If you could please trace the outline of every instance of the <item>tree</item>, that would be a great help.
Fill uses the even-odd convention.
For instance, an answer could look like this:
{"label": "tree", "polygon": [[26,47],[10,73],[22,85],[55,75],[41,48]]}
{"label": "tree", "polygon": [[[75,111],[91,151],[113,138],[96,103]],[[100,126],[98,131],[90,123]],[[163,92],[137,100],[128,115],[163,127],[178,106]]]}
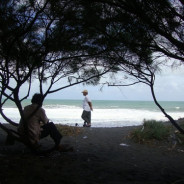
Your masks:
{"label": "tree", "polygon": [[[144,83],[150,86],[151,92],[155,103],[161,111],[176,128],[182,133],[184,133],[184,131],[176,122],[171,116],[167,114],[163,108],[159,103],[156,98],[154,91],[155,72],[158,70],[158,66],[162,64],[168,60],[163,60],[162,62],[158,61],[160,58],[165,57],[165,58],[179,60],[182,64],[184,61],[184,57],[183,53],[184,49],[183,38],[184,38],[183,31],[184,20],[183,13],[183,1],[163,1],[159,3],[155,1],[125,1],[120,5],[117,0],[115,4],[118,11],[124,12],[126,9],[126,13],[129,12],[131,17],[135,18],[139,26],[144,30],[143,32],[145,36],[143,39],[142,35],[137,37],[148,41],[138,42],[133,41],[133,45],[134,44],[140,48],[140,52],[136,52],[140,60],[139,67],[131,64],[130,66],[126,67],[120,63],[120,70],[128,74],[139,82]],[[141,52],[144,53],[146,54],[143,60],[142,59]],[[143,49],[146,48],[147,52]],[[136,40],[138,39],[132,37]]]}
{"label": "tree", "polygon": [[[183,63],[184,61],[184,49],[183,44],[184,40],[183,31],[184,21],[183,8],[184,2],[180,0],[174,0],[170,1],[166,0],[160,1],[154,1],[150,0],[146,1],[138,0],[117,0],[113,1],[107,0],[97,0],[96,3],[102,4],[106,8],[106,12],[108,17],[115,20],[119,22],[120,27],[126,23],[127,26],[124,28],[127,32],[130,27],[129,35],[133,35],[132,36],[142,29],[144,36],[151,42],[143,43],[136,43],[138,46],[146,48],[149,47],[152,51],[164,56],[178,60]],[[137,24],[137,29],[131,30],[131,26]],[[135,44],[134,40],[131,44]]]}
{"label": "tree", "polygon": [[126,67],[122,64],[119,63],[119,71],[123,73],[126,77],[127,82],[129,78],[131,80],[134,82],[130,83],[131,82],[126,83],[121,81],[118,83],[108,83],[108,86],[120,86],[124,87],[125,86],[130,86],[139,83],[143,83],[149,86],[150,87],[152,96],[154,101],[157,106],[165,116],[171,123],[171,124],[183,134],[184,134],[184,131],[177,123],[164,109],[158,101],[156,97],[156,95],[154,89],[155,77],[155,73],[159,70],[158,67],[160,64],[157,62],[153,62],[151,66],[149,65],[142,66],[142,68],[141,69],[136,67],[133,65]]}
{"label": "tree", "polygon": [[[95,36],[94,33],[89,36],[91,31],[86,30],[82,22],[83,16],[80,10],[81,8],[79,4],[74,4],[75,1],[66,1],[62,0],[54,1],[50,0],[42,1],[33,1],[9,0],[0,2],[0,21],[3,25],[0,30],[0,82],[0,113],[5,120],[13,126],[17,126],[19,124],[8,118],[8,115],[4,113],[3,108],[7,101],[10,100],[15,103],[19,111],[21,117],[24,121],[22,102],[24,99],[28,98],[34,80],[38,80],[39,82],[40,93],[45,97],[49,94],[80,83],[97,84],[101,76],[111,69],[103,64],[103,58],[100,62],[98,57],[99,53],[103,53],[103,49],[97,48],[93,41]],[[0,127],[8,133],[8,135],[20,141],[21,140],[17,132],[10,129],[0,123]],[[27,91],[24,96],[20,96],[20,92],[22,88],[27,82],[28,86]],[[45,82],[48,83],[47,88],[43,87]],[[59,87],[55,84],[59,83]]]}
{"label": "tree", "polygon": [[[3,111],[3,105],[9,100],[13,101],[18,108],[21,116],[23,119],[22,105],[22,101],[29,96],[33,80],[39,80],[40,91],[45,97],[49,94],[83,82],[97,84],[101,76],[108,72],[114,72],[121,71],[130,74],[141,82],[147,81],[147,77],[152,80],[155,72],[155,59],[165,56],[179,60],[183,63],[183,1],[170,1],[164,0],[159,2],[155,1],[127,0],[106,1],[102,0],[88,1],[81,0],[75,1],[58,0],[34,1],[8,0],[0,3],[0,21],[3,25],[0,30],[0,57],[1,61],[0,68],[0,79],[1,83],[0,90],[0,112],[4,119],[11,124],[16,126],[18,125],[7,117]],[[22,87],[27,81],[29,85],[26,96],[20,97],[19,93]],[[61,85],[62,79],[69,81],[67,85]],[[0,124],[1,127],[10,134],[10,130]],[[50,84],[44,89],[44,81]],[[147,83],[151,88],[153,83]],[[57,88],[57,82],[62,86]],[[149,71],[146,74],[145,69]]]}
{"label": "tree", "polygon": [[[184,37],[183,30],[184,26],[183,5],[184,5],[183,1],[170,1],[166,0],[158,2],[159,1],[152,1],[130,0],[131,1],[122,0],[108,1],[99,0],[91,2],[91,7],[103,7],[100,15],[101,19],[101,24],[96,23],[96,29],[104,36],[101,36],[105,48],[108,53],[109,54],[104,57],[107,64],[116,66],[115,70],[127,74],[132,78],[132,77],[137,80],[130,85],[141,82],[150,86],[152,95],[155,103],[169,120],[180,132],[184,133],[180,126],[174,121],[172,117],[168,115],[158,102],[154,92],[154,87],[155,73],[158,69],[158,65],[164,64],[171,59],[179,60],[181,64],[184,62],[184,43],[183,45]],[[158,61],[165,56],[165,58],[162,62]],[[113,84],[114,86],[119,84]],[[122,80],[125,81],[124,77]]]}

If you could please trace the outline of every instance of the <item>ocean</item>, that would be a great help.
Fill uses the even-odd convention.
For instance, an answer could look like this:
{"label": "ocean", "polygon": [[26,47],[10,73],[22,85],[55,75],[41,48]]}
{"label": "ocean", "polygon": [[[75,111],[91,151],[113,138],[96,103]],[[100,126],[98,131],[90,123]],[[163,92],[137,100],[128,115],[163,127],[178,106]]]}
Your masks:
{"label": "ocean", "polygon": [[[99,100],[93,100],[92,103],[93,103],[92,122],[92,127],[119,127],[139,125],[143,124],[143,119],[150,120],[152,119],[157,120],[167,121],[167,120],[162,113],[155,104],[151,101],[121,101]],[[83,126],[83,120],[81,119],[82,109],[82,100],[84,99],[78,100],[67,100],[45,99],[43,106],[49,119],[55,123],[60,124],[64,124],[72,126],[75,126],[76,122],[79,126]],[[159,102],[168,114],[172,116],[175,119],[184,118],[184,102],[167,101],[163,101]],[[6,115],[15,122],[19,123],[20,116],[17,109],[15,105],[9,102],[3,108]],[[23,106],[30,104],[30,100],[26,100],[23,102]],[[0,115],[0,122],[6,123],[4,119]]]}

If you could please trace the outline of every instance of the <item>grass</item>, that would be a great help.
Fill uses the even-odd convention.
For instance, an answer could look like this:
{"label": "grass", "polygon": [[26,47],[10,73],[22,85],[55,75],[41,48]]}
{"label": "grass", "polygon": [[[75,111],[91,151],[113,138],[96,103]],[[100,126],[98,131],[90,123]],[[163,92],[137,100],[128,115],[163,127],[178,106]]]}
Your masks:
{"label": "grass", "polygon": [[[182,134],[178,131],[175,131],[175,134],[178,141],[178,143],[183,144],[184,144],[184,134]],[[184,129],[184,121],[181,121],[179,124],[182,129]]]}
{"label": "grass", "polygon": [[171,133],[171,128],[169,126],[163,125],[165,124],[161,121],[149,120],[144,120],[143,127],[136,129],[132,132],[131,131],[130,138],[132,139],[136,142],[142,143],[156,141],[154,140],[161,141],[166,140],[169,136]]}
{"label": "grass", "polygon": [[78,135],[83,132],[82,128],[78,127],[71,126],[65,125],[56,124],[57,129],[58,129],[63,136],[74,136]]}
{"label": "grass", "polygon": [[[161,121],[151,120],[144,120],[143,126],[134,130],[134,131],[130,133],[129,137],[136,142],[141,143],[152,143],[156,141],[163,141],[168,142],[174,134],[175,137],[173,138],[180,144],[184,144],[184,134],[182,134],[176,130],[174,132],[172,126],[165,123]],[[76,136],[82,133],[83,129],[83,128],[72,126],[57,124],[56,125],[57,129],[60,131],[63,136]],[[184,120],[178,124],[181,126],[184,130]]]}

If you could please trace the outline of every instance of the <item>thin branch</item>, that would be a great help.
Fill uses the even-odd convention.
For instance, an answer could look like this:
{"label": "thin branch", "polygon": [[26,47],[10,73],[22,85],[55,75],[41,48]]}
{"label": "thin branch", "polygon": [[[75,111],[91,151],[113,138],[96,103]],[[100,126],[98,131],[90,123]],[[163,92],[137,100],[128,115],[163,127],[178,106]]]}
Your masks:
{"label": "thin branch", "polygon": [[107,82],[107,83],[109,87],[112,86],[120,86],[125,87],[126,86],[130,86],[140,83],[140,81],[137,82],[136,82],[129,84],[111,84]]}

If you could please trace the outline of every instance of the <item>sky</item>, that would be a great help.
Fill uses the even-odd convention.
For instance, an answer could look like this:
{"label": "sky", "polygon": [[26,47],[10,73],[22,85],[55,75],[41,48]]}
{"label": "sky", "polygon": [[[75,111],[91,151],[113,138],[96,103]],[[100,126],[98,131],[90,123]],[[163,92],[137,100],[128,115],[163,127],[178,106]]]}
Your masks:
{"label": "sky", "polygon": [[[104,86],[101,90],[101,85],[93,86],[85,86],[81,84],[75,86],[64,89],[60,91],[47,96],[47,99],[75,99],[79,100],[83,99],[83,96],[81,92],[85,89],[87,89],[89,93],[90,98],[93,100],[124,100],[131,101],[129,100],[144,101],[153,101],[153,99],[151,93],[150,87],[144,84],[137,84],[132,86],[126,87],[112,87]],[[184,65],[181,66],[174,69],[171,69],[171,67],[166,67],[162,68],[162,72],[157,74],[154,87],[157,100],[160,101],[184,101]],[[32,86],[33,88],[30,97],[31,98],[34,93],[39,92],[38,86],[35,81]],[[23,94],[26,89],[22,88],[24,89],[20,92]]]}
{"label": "sky", "polygon": [[[106,86],[101,89],[101,85],[95,86],[89,86],[77,85],[63,90],[54,94],[48,96],[48,98],[55,99],[83,99],[82,90],[86,89],[89,91],[89,95],[92,100],[129,100],[152,101],[153,99],[151,93],[150,87],[144,84],[135,84],[137,85],[126,87],[108,87]],[[157,99],[157,100],[162,101],[184,101],[184,65],[182,66],[181,66],[176,69],[171,69],[171,67],[167,67],[163,68],[161,73],[156,75],[155,86],[154,88]]]}

